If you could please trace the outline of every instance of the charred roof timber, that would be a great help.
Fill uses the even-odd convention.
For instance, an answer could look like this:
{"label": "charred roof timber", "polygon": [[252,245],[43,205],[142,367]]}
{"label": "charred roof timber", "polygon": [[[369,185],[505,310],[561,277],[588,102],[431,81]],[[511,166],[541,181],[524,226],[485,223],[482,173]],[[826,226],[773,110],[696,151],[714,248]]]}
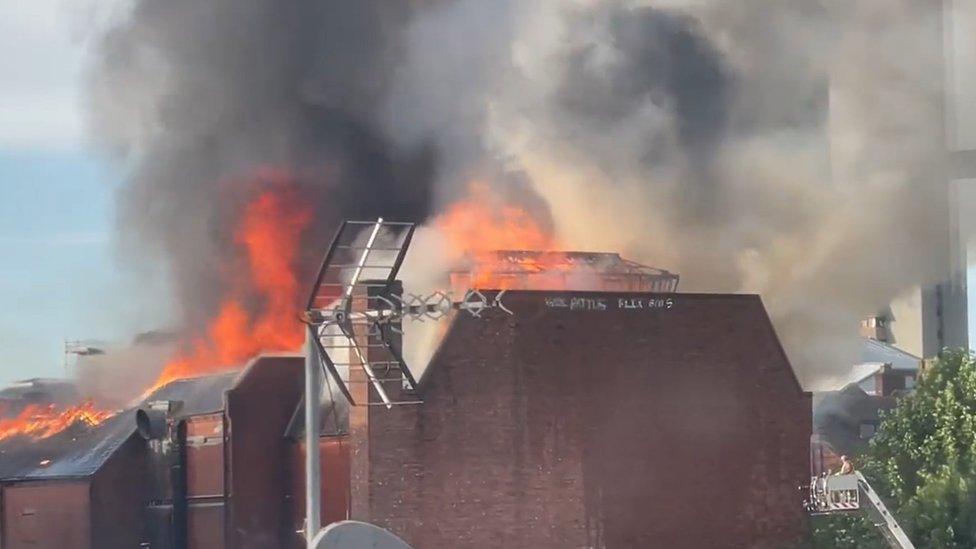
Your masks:
{"label": "charred roof timber", "polygon": [[572,251],[546,251],[501,250],[474,254],[467,258],[467,268],[451,272],[451,287],[456,292],[462,292],[470,288],[485,289],[510,289],[605,291],[615,291],[673,293],[677,291],[679,280],[678,275],[665,270],[644,265],[622,258],[620,254]]}

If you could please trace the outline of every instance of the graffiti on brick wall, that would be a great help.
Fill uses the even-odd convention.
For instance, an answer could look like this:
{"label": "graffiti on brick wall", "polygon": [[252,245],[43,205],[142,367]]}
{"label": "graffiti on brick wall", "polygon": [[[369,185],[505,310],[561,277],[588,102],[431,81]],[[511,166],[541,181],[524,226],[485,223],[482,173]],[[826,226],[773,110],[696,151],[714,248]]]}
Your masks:
{"label": "graffiti on brick wall", "polygon": [[672,309],[675,303],[674,298],[618,298],[618,308],[631,310],[634,309]]}
{"label": "graffiti on brick wall", "polygon": [[613,299],[608,298],[563,296],[554,296],[545,298],[546,307],[554,309],[567,309],[573,311],[596,311],[601,312],[609,310],[651,310],[672,309],[676,302],[675,298],[626,297]]}

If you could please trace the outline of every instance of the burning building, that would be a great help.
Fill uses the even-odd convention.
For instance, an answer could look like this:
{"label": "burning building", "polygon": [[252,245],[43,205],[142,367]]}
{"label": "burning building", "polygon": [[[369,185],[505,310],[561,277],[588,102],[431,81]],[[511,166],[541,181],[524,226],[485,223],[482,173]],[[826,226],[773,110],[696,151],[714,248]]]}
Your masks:
{"label": "burning building", "polygon": [[[243,370],[174,381],[149,394],[141,408],[124,411],[91,428],[75,426],[50,437],[35,440],[16,437],[5,440],[0,447],[0,489],[3,505],[0,545],[6,548],[125,548],[134,547],[195,549],[290,547],[304,543],[298,533],[303,518],[301,456],[304,450],[295,435],[294,416],[301,396],[302,356],[270,355],[253,360]],[[348,483],[343,480],[344,448],[341,437],[327,436],[321,438],[329,484],[323,494],[327,510],[322,519],[328,522],[347,518]]]}
{"label": "burning building", "polygon": [[[798,487],[810,481],[811,395],[802,390],[758,295],[677,293],[677,275],[624,260],[614,254],[537,251],[476,253],[468,258],[468,270],[454,272],[452,281],[472,290],[453,303],[445,335],[418,382],[391,348],[385,322],[411,316],[444,318],[443,296],[400,298],[395,276],[411,232],[383,230],[383,220],[354,232],[344,224],[325,260],[310,302],[310,322],[319,327],[328,366],[347,366],[349,390],[357,405],[349,413],[351,517],[381,525],[417,547],[783,547],[802,540],[807,527]],[[730,509],[729,513],[704,513],[704,508]],[[389,256],[371,254],[373,247]]]}
{"label": "burning building", "polygon": [[460,295],[470,288],[529,289],[548,289],[617,291],[671,293],[677,290],[679,277],[667,271],[646,266],[621,258],[619,254],[607,253],[521,250],[507,250],[474,253],[464,261],[465,268],[451,272],[451,287],[455,294]]}
{"label": "burning building", "polygon": [[[122,16],[109,18],[90,75],[94,139],[112,153],[127,177],[118,194],[119,229],[133,263],[154,262],[172,288],[181,339],[153,389],[191,377],[219,375],[264,351],[294,351],[303,344],[296,306],[329,228],[345,216],[375,215],[421,221],[446,238],[426,262],[453,269],[454,292],[505,290],[512,318],[487,310],[482,319],[455,317],[414,393],[401,395],[416,405],[386,411],[367,406],[383,395],[351,370],[349,382],[361,401],[349,410],[350,513],[387,525],[419,544],[609,545],[782,545],[801,529],[798,503],[785,490],[805,481],[809,407],[758,297],[675,293],[678,277],[607,254],[555,251],[566,249],[618,250],[664,263],[701,290],[758,292],[768,296],[783,337],[813,383],[845,352],[844,325],[935,274],[945,199],[926,182],[941,163],[940,128],[917,128],[929,115],[931,51],[922,56],[904,31],[943,20],[929,8],[890,7],[891,25],[874,25],[875,8],[813,9],[800,0],[770,6],[723,2],[584,2],[570,10],[561,2],[281,2],[253,0],[246,10],[228,2],[136,0]],[[240,530],[292,523],[241,510],[249,496],[279,498],[279,491],[239,491],[231,466],[241,472],[235,444],[245,438],[231,398],[197,424],[172,417],[163,437],[180,441],[179,425],[222,430],[222,437],[189,434],[223,459],[223,487],[207,487],[196,512],[165,491],[147,495],[157,513],[185,513],[188,537],[205,519],[233,546]],[[869,144],[862,160],[839,155],[824,139],[835,131],[839,142]],[[81,409],[64,418],[110,426],[98,410]],[[733,510],[701,526],[701,502]],[[894,268],[879,239],[907,251]],[[264,448],[281,468],[285,436]],[[294,390],[281,389],[281,409],[296,406]],[[399,392],[404,371],[391,370],[390,392]],[[154,404],[177,415],[179,405]],[[235,384],[226,394],[251,394]],[[899,105],[879,115],[876,105]]]}
{"label": "burning building", "polygon": [[115,415],[92,429],[75,426],[48,438],[33,440],[25,436],[5,440],[0,447],[0,495],[3,511],[0,526],[0,545],[6,548],[39,548],[71,547],[86,548],[117,547],[139,547],[143,522],[144,498],[145,449],[135,430],[135,411]]}
{"label": "burning building", "polygon": [[[397,275],[414,230],[410,223],[345,223],[326,257],[310,298],[306,322],[323,327],[319,337],[332,391],[321,410],[326,427],[321,432],[323,524],[352,517],[386,527],[417,547],[499,546],[534,547],[780,547],[801,539],[807,523],[797,487],[808,481],[811,399],[800,387],[758,296],[677,293],[678,275],[625,260],[615,254],[543,251],[477,252],[451,282],[473,289],[462,301],[428,303],[418,296],[406,297]],[[243,370],[186,376],[194,361],[207,362],[220,355],[218,346],[199,346],[191,359],[171,363],[138,407],[27,440],[21,431],[3,441],[3,547],[146,547],[167,549],[289,547],[302,544],[303,488],[302,356],[274,354],[252,360]],[[406,310],[444,320],[447,328],[429,365],[417,381],[402,361],[401,318]],[[283,313],[266,326],[287,329]],[[357,321],[378,329],[354,332]],[[704,507],[731,510],[706,515]]]}

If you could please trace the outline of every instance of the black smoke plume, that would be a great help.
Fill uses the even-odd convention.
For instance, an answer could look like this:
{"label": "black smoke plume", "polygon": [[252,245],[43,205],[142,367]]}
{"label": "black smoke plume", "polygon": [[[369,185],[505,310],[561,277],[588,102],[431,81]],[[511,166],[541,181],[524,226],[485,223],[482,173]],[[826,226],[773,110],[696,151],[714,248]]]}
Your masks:
{"label": "black smoke plume", "polygon": [[233,263],[233,229],[243,203],[262,185],[261,170],[287,170],[315,215],[304,248],[303,282],[340,218],[381,216],[422,221],[429,214],[436,163],[435,150],[422,140],[395,145],[382,129],[380,118],[395,68],[403,59],[402,33],[417,9],[409,2],[284,0],[138,0],[130,15],[106,32],[101,42],[101,56],[92,74],[93,122],[97,137],[128,167],[128,180],[118,194],[119,221],[128,257],[164,259],[190,327],[197,327],[215,310],[226,278],[220,268]]}

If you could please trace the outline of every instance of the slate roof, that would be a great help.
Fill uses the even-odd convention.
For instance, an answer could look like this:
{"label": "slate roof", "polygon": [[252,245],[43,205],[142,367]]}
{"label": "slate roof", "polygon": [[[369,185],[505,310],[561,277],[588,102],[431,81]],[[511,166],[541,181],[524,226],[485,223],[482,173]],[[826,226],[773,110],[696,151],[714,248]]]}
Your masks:
{"label": "slate roof", "polygon": [[895,370],[918,370],[922,362],[922,359],[889,344],[872,339],[866,339],[862,350],[861,363],[890,364]]}
{"label": "slate roof", "polygon": [[[131,437],[136,435],[135,407],[123,411],[95,427],[90,429],[77,425],[46,439],[29,440],[19,437],[0,442],[0,480],[14,480],[87,477],[96,472],[114,452]],[[162,387],[149,396],[144,401],[165,400],[179,400],[184,402],[179,415],[184,416],[222,411],[224,392],[233,386],[240,374],[239,370],[221,374],[174,381]]]}

